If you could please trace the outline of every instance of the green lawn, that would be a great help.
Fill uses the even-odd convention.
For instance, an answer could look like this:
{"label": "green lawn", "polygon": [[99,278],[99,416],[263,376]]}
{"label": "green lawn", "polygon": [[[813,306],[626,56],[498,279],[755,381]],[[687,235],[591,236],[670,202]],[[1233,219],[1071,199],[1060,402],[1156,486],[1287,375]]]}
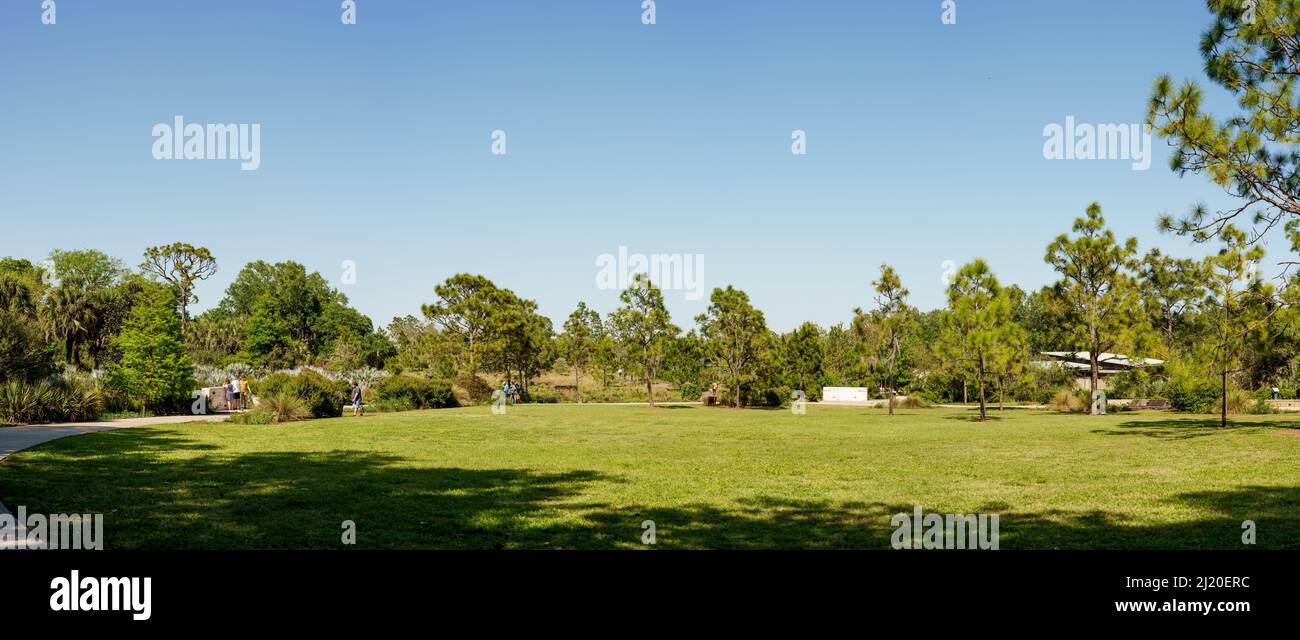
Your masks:
{"label": "green lawn", "polygon": [[340,548],[341,521],[356,521],[359,548],[641,548],[642,521],[656,521],[659,548],[889,548],[890,516],[921,505],[928,513],[1000,513],[1001,548],[1240,548],[1242,520],[1257,522],[1259,548],[1300,548],[1300,416],[1240,417],[1236,427],[1221,431],[1213,418],[1154,413],[1123,413],[1100,417],[1011,410],[981,425],[966,410],[904,410],[891,420],[879,409],[812,407],[801,417],[787,410],[541,405],[514,407],[502,417],[482,407],[257,426],[195,424],[135,428],[67,438],[16,454],[0,465],[0,501],[41,513],[105,513],[105,548]]}

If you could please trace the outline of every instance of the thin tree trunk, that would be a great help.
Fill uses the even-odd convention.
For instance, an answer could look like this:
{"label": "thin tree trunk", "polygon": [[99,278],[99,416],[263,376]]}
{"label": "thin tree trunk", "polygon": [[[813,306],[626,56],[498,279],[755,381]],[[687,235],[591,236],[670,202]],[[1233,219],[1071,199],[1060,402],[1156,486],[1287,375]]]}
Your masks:
{"label": "thin tree trunk", "polygon": [[1227,426],[1227,372],[1225,369],[1222,373],[1222,380],[1221,419],[1221,427],[1226,428]]}
{"label": "thin tree trunk", "polygon": [[1096,328],[1094,326],[1091,330],[1092,338],[1090,356],[1090,397],[1091,401],[1090,410],[1090,415],[1098,415],[1098,408],[1096,402],[1096,394],[1098,390],[1099,380],[1098,350],[1099,344]]}
{"label": "thin tree trunk", "polygon": [[580,391],[580,373],[579,369],[576,365],[574,368],[575,376],[575,391],[576,399],[577,403],[581,404],[582,403]]}

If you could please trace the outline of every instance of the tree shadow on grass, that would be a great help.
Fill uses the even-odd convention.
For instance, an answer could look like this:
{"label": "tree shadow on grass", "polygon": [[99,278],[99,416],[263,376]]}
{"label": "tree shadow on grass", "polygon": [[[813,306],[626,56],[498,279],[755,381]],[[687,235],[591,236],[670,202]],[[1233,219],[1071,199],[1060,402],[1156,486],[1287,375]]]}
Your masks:
{"label": "tree shadow on grass", "polygon": [[[446,549],[642,548],[643,522],[654,520],[660,549],[890,549],[894,514],[913,514],[913,503],[819,500],[763,495],[728,501],[666,505],[649,503],[609,504],[609,485],[621,479],[589,470],[474,469],[419,466],[417,462],[389,454],[337,450],[221,454],[172,433],[135,429],[74,438],[0,464],[0,495],[12,509],[21,504],[34,513],[104,513],[106,549],[341,549],[344,520],[355,522],[357,548]],[[924,513],[983,513],[1000,515],[1000,544],[1003,549],[1114,549],[1241,548],[1242,520],[1255,521],[1261,548],[1300,548],[1300,487],[1250,486],[1228,490],[1186,492],[1157,501],[1193,516],[1171,524],[1101,508],[1019,509],[1013,501],[988,502],[974,506],[923,502]]]}
{"label": "tree shadow on grass", "polygon": [[1126,436],[1137,435],[1154,438],[1180,440],[1226,435],[1246,431],[1300,428],[1300,420],[1250,420],[1234,421],[1230,418],[1227,428],[1221,426],[1218,418],[1168,418],[1159,420],[1130,420],[1107,428],[1092,430],[1096,434]]}
{"label": "tree shadow on grass", "polygon": [[[1234,490],[1195,492],[1170,496],[1168,504],[1200,510],[1201,517],[1167,524],[1098,509],[1023,511],[1005,503],[986,503],[973,509],[958,510],[944,504],[923,504],[924,514],[999,514],[1000,549],[1244,549],[1251,548],[1300,549],[1300,487],[1252,487]],[[891,549],[892,517],[897,514],[913,515],[914,505],[873,502],[828,502],[762,497],[744,501],[735,508],[700,505],[666,508],[642,507],[596,513],[588,518],[600,527],[632,531],[644,520],[655,521],[658,547],[694,549]],[[1258,533],[1256,546],[1242,544],[1243,520],[1255,521]]]}
{"label": "tree shadow on grass", "polygon": [[342,548],[343,522],[355,522],[357,547],[484,549],[551,546],[557,538],[539,524],[565,516],[570,503],[590,483],[613,481],[600,473],[580,470],[550,473],[519,469],[429,468],[394,455],[352,451],[268,452],[226,455],[168,456],[179,450],[200,451],[217,448],[151,430],[130,429],[100,437],[82,436],[59,447],[0,463],[0,495],[11,508],[24,504],[31,513],[104,513],[106,548],[220,549],[287,549]]}
{"label": "tree shadow on grass", "polygon": [[991,414],[987,416],[985,420],[980,420],[978,413],[971,415],[960,414],[946,415],[942,418],[948,420],[970,422],[978,423],[983,422],[995,422],[1003,420],[1001,416]]}

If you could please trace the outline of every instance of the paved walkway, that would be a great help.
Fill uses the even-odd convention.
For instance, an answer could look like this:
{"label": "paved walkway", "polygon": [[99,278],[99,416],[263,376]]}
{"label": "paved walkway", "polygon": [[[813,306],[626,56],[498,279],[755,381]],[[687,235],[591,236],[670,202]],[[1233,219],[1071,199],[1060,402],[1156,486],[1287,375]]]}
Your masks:
{"label": "paved walkway", "polygon": [[189,415],[152,417],[128,418],[100,421],[19,426],[13,427],[0,427],[0,461],[14,453],[49,441],[73,435],[138,426],[195,422],[216,422],[226,420],[227,414],[193,416]]}

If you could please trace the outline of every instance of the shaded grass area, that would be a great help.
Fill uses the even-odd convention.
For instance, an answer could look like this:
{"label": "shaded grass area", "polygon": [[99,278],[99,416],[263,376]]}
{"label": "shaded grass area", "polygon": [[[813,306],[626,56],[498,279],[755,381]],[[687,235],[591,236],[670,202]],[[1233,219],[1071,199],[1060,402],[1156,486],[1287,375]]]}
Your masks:
{"label": "shaded grass area", "polygon": [[216,424],[159,425],[71,437],[14,455],[0,465],[0,501],[41,513],[104,513],[106,548],[341,548],[342,522],[354,521],[359,548],[641,548],[642,522],[654,520],[659,548],[889,548],[890,517],[919,505],[928,513],[999,513],[1002,548],[1241,548],[1242,520],[1256,521],[1259,548],[1300,548],[1300,417],[1247,416],[1225,431],[1211,418],[1129,413],[1096,417],[1016,410],[984,423],[966,421],[970,411],[934,409],[901,411],[892,420],[879,409],[810,406],[805,416],[784,411],[551,405],[513,407],[502,417],[480,407],[259,426]]}

